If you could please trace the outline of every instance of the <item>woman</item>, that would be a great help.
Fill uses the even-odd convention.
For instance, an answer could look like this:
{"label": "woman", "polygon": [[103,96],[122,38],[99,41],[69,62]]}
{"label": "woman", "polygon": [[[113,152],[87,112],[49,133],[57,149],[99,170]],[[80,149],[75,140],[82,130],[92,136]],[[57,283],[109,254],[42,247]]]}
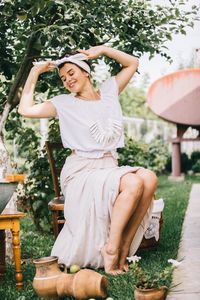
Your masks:
{"label": "woman", "polygon": [[[51,254],[59,257],[59,262],[69,266],[73,264],[78,264],[82,266],[104,267],[106,272],[114,275],[128,270],[126,257],[135,253],[139,246],[148,224],[152,205],[152,198],[157,186],[157,179],[154,173],[141,167],[118,166],[116,149],[124,146],[121,106],[118,100],[118,96],[128,83],[138,67],[138,62],[137,58],[112,48],[104,46],[97,46],[86,50],[79,50],[79,54],[75,55],[53,62],[46,62],[42,64],[36,64],[31,70],[23,91],[18,112],[25,117],[36,118],[43,118],[58,117],[63,146],[72,149],[72,154],[66,160],[61,172],[61,188],[65,198],[65,206],[64,213],[66,222],[55,243]],[[36,82],[40,74],[51,70],[56,67],[59,69],[59,74],[64,86],[70,93],[57,96],[41,104],[35,104],[33,99]],[[98,91],[92,86],[90,78],[90,68],[86,60],[96,58],[103,55],[115,60],[122,66],[121,71],[104,82]]]}

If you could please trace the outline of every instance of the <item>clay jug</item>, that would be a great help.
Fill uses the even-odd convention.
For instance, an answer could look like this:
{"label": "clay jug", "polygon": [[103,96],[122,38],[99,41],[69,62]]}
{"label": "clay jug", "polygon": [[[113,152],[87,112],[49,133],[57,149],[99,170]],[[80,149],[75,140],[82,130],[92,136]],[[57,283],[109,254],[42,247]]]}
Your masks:
{"label": "clay jug", "polygon": [[77,299],[87,299],[91,297],[95,297],[96,298],[101,297],[103,298],[107,296],[107,286],[108,282],[106,277],[92,270],[88,269],[83,269],[73,275],[63,273],[57,280],[57,292],[58,296],[73,296]]}
{"label": "clay jug", "polygon": [[33,287],[36,292],[39,296],[50,300],[58,299],[56,287],[56,283],[57,279],[62,273],[59,268],[58,263],[58,258],[53,256],[49,256],[51,257],[46,257],[34,260],[33,262],[34,262],[36,269],[36,273],[33,282]]}
{"label": "clay jug", "polygon": [[141,289],[136,287],[134,291],[134,296],[135,300],[153,300],[151,299],[158,300],[162,300],[166,299],[168,288],[165,286],[163,286],[158,289]]}

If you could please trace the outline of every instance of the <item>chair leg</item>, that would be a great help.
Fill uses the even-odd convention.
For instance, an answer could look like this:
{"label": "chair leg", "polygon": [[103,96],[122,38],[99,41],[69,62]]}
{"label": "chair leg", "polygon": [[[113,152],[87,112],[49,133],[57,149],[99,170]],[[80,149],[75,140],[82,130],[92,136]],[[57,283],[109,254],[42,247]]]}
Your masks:
{"label": "chair leg", "polygon": [[53,209],[52,214],[53,228],[54,236],[56,240],[57,237],[59,232],[58,229],[58,215],[59,217],[58,211],[54,211]]}
{"label": "chair leg", "polygon": [[6,270],[5,255],[6,250],[5,245],[5,230],[0,230],[0,279],[4,278],[5,272]]}

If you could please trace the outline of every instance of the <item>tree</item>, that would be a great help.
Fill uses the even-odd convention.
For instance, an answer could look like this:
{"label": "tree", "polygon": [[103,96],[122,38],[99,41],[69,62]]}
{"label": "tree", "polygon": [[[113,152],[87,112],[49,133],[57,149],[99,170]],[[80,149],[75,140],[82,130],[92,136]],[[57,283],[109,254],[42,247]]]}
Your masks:
{"label": "tree", "polygon": [[123,113],[125,116],[134,117],[132,116],[139,117],[146,119],[158,119],[158,117],[154,115],[147,105],[145,93],[143,88],[139,88],[128,86],[122,93],[120,96],[120,102],[122,107]]}
{"label": "tree", "polygon": [[[0,133],[9,113],[19,102],[20,94],[34,59],[39,58],[55,57],[73,49],[93,46],[99,44],[108,43],[113,46],[139,56],[145,52],[149,52],[152,57],[157,52],[169,59],[166,53],[163,45],[166,40],[171,39],[174,32],[179,33],[185,33],[184,28],[188,26],[193,26],[193,20],[197,12],[197,6],[192,6],[191,12],[187,12],[179,9],[179,4],[184,5],[184,0],[174,1],[169,1],[170,6],[164,7],[158,5],[152,8],[149,0],[145,1],[123,0],[105,0],[101,1],[93,0],[75,0],[77,1],[59,0],[3,0],[0,4],[0,16],[1,20],[0,27],[1,36],[0,45],[0,60],[1,74],[6,78],[1,89],[0,96],[1,106]],[[51,93],[56,85],[55,81],[50,80],[52,76],[47,75],[49,80],[45,85],[44,83],[39,86],[42,91],[49,89]],[[116,63],[108,61],[113,69],[119,67]]]}

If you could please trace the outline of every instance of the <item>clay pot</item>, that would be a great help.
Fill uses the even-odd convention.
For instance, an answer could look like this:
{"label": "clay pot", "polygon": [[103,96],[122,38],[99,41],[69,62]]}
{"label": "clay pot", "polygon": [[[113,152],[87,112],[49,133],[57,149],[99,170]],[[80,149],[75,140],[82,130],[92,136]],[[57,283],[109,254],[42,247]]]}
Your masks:
{"label": "clay pot", "polygon": [[12,183],[4,181],[5,182],[0,182],[0,193],[1,197],[0,204],[0,213],[2,213],[2,212],[8,203],[11,198],[17,187],[17,183]]}
{"label": "clay pot", "polygon": [[33,262],[34,262],[36,269],[36,273],[33,282],[33,287],[36,292],[39,296],[44,298],[47,299],[58,299],[57,293],[56,286],[57,279],[62,273],[59,268],[57,261],[58,261],[58,258],[53,256],[49,256],[51,257],[46,257],[34,260]]}
{"label": "clay pot", "polygon": [[87,269],[83,269],[78,272],[77,273],[72,275],[63,273],[57,280],[57,294],[60,296],[73,296],[77,299],[87,299],[91,297],[101,297],[103,298],[107,296],[107,286],[108,282],[106,277],[92,270]]}
{"label": "clay pot", "polygon": [[33,287],[36,292],[39,296],[49,300],[60,299],[57,297],[66,296],[73,296],[77,299],[87,299],[91,297],[101,297],[103,298],[107,296],[107,286],[108,282],[106,277],[92,270],[88,269],[84,269],[74,274],[68,274],[61,272],[61,271],[58,265],[58,258],[53,256],[37,259],[33,261],[36,267],[36,274],[33,281]]}
{"label": "clay pot", "polygon": [[158,300],[162,300],[166,299],[168,288],[165,286],[160,287],[162,288],[156,289],[141,289],[136,287],[134,291],[134,294],[135,300],[153,300],[151,299]]}

